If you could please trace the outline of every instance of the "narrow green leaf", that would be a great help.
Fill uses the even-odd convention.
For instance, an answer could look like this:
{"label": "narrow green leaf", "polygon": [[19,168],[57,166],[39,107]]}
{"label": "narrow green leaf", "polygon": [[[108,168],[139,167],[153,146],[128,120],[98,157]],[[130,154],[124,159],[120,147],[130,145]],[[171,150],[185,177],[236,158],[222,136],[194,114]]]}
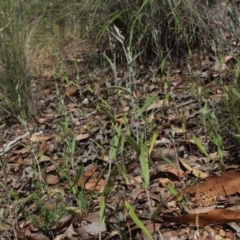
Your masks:
{"label": "narrow green leaf", "polygon": [[141,146],[141,151],[139,159],[140,159],[141,170],[141,174],[143,179],[143,184],[146,190],[147,188],[148,190],[150,178],[149,167],[149,161],[147,147],[147,142],[144,142]]}
{"label": "narrow green leaf", "polygon": [[194,135],[193,134],[193,139],[195,143],[201,152],[207,157],[208,157],[208,155],[205,149],[198,138]]}
{"label": "narrow green leaf", "polygon": [[234,88],[233,87],[232,92],[239,98],[240,98],[240,94],[239,91],[238,91]]}
{"label": "narrow green leaf", "polygon": [[123,37],[119,29],[119,27],[118,29],[115,25],[113,26],[116,33],[116,34],[112,32],[111,32],[114,37],[122,44],[123,44],[125,38]]}
{"label": "narrow green leaf", "polygon": [[100,202],[100,211],[99,209],[100,215],[101,224],[102,226],[105,222],[105,216],[104,215],[105,213],[106,199],[103,195]]}
{"label": "narrow green leaf", "polygon": [[70,208],[66,208],[66,211],[72,215],[80,219],[82,218],[81,214],[80,214],[72,209]]}
{"label": "narrow green leaf", "polygon": [[170,184],[168,184],[168,188],[170,192],[173,196],[177,195],[178,193],[174,187]]}
{"label": "narrow green leaf", "polygon": [[151,221],[153,221],[154,222],[157,216],[158,214],[159,216],[159,214],[162,210],[163,209],[165,204],[162,202],[157,206],[157,207],[153,213],[151,217]]}
{"label": "narrow green leaf", "polygon": [[100,202],[100,214],[101,224],[102,226],[105,221],[105,216],[104,218],[106,202],[109,194],[112,190],[114,186],[116,180],[117,174],[118,172],[116,168],[113,168],[110,173],[108,179],[108,180],[105,186],[103,191],[103,195]]}
{"label": "narrow green leaf", "polygon": [[148,150],[149,155],[150,155],[153,149],[156,142],[158,136],[158,132],[155,130],[152,137],[149,149],[149,152]]}
{"label": "narrow green leaf", "polygon": [[170,165],[174,168],[177,169],[177,167],[172,161],[167,158],[162,156],[161,158]]}
{"label": "narrow green leaf", "polygon": [[125,205],[128,210],[129,210],[129,214],[132,219],[137,226],[147,235],[148,239],[153,240],[153,238],[149,231],[147,229],[140,220],[137,216],[132,206],[126,201],[125,200]]}
{"label": "narrow green leaf", "polygon": [[114,69],[114,64],[111,60],[104,51],[103,55],[108,62],[111,68]]}
{"label": "narrow green leaf", "polygon": [[[176,196],[178,193],[176,189],[170,184],[168,184],[168,188],[170,192],[173,196]],[[185,205],[184,201],[183,201],[182,197],[178,197],[177,200],[181,205]]]}
{"label": "narrow green leaf", "polygon": [[170,96],[170,92],[166,94],[164,98],[163,104],[164,106],[167,102]]}
{"label": "narrow green leaf", "polygon": [[147,98],[145,103],[142,108],[139,109],[136,115],[136,118],[139,118],[141,115],[142,117],[142,115],[152,103],[156,98],[156,96],[151,96],[153,97],[149,97]]}
{"label": "narrow green leaf", "polygon": [[118,166],[119,172],[122,176],[126,184],[128,183],[128,179],[126,171],[123,163],[118,163]]}
{"label": "narrow green leaf", "polygon": [[[74,181],[74,185],[78,185],[77,184],[80,179],[80,183],[83,184],[85,183],[83,181],[84,177],[83,179],[84,173],[84,168],[85,167],[81,166],[77,169],[76,175]],[[83,187],[83,185],[80,186]]]}
{"label": "narrow green leaf", "polygon": [[131,91],[126,88],[119,86],[109,86],[111,87],[107,87],[106,90],[109,90],[114,89],[126,91],[127,93],[131,94]]}
{"label": "narrow green leaf", "polygon": [[117,128],[116,126],[116,131],[114,137],[114,143],[113,147],[115,148],[115,153],[113,157],[115,158],[113,158],[115,161],[117,153],[118,146],[119,148],[119,144],[121,137],[121,128],[120,124]]}
{"label": "narrow green leaf", "polygon": [[114,125],[116,124],[116,121],[114,115],[113,117],[113,113],[112,115],[105,107],[98,107],[98,109],[97,110],[102,113],[103,113],[108,116]]}
{"label": "narrow green leaf", "polygon": [[116,168],[113,168],[110,173],[106,184],[103,191],[103,196],[107,198],[109,194],[112,190],[114,186],[117,175],[118,172]]}
{"label": "narrow green leaf", "polygon": [[119,148],[121,156],[122,155],[123,155],[124,150],[125,138],[123,137],[121,137],[120,147]]}
{"label": "narrow green leaf", "polygon": [[72,140],[71,148],[71,152],[72,158],[74,156],[76,144],[76,136],[74,136]]}
{"label": "narrow green leaf", "polygon": [[111,109],[111,107],[108,102],[100,97],[98,97],[98,100],[102,101],[100,102],[102,103],[97,105],[96,108],[97,106],[98,108],[100,104],[100,109],[101,108],[103,107],[107,109]]}
{"label": "narrow green leaf", "polygon": [[126,140],[133,149],[139,154],[140,154],[141,150],[141,149],[138,143],[129,135],[127,135],[126,138]]}

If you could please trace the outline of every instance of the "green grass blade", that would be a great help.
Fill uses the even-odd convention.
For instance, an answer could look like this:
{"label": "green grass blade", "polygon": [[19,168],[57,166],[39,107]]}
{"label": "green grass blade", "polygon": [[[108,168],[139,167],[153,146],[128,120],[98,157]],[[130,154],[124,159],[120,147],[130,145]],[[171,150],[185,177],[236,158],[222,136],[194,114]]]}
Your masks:
{"label": "green grass blade", "polygon": [[153,238],[149,231],[147,229],[140,220],[137,216],[132,206],[126,201],[125,200],[125,205],[128,210],[129,210],[129,214],[132,219],[137,226],[147,235],[148,239],[153,240]]}
{"label": "green grass blade", "polygon": [[149,97],[147,98],[145,103],[142,108],[139,109],[136,115],[136,118],[139,118],[141,115],[142,117],[142,115],[152,103],[155,99],[156,101],[156,96],[152,96],[154,97]]}
{"label": "green grass blade", "polygon": [[122,176],[126,184],[128,183],[128,179],[126,171],[123,163],[118,163],[118,166],[119,172]]}
{"label": "green grass blade", "polygon": [[163,209],[165,204],[163,202],[159,204],[153,213],[151,217],[151,221],[153,221],[154,222],[157,216],[158,214],[159,216],[159,214],[162,210]]}
{"label": "green grass blade", "polygon": [[[176,196],[178,193],[176,189],[170,184],[168,184],[168,189],[173,196]],[[183,197],[178,197],[177,200],[183,207],[185,204],[182,198]]]}
{"label": "green grass blade", "polygon": [[201,143],[199,139],[194,135],[193,134],[193,139],[195,143],[201,152],[207,157],[208,157],[208,155],[204,147]]}
{"label": "green grass blade", "polygon": [[172,161],[167,158],[162,156],[161,158],[175,169],[177,169],[177,167]]}
{"label": "green grass blade", "polygon": [[131,94],[131,91],[126,88],[119,86],[109,86],[111,87],[107,87],[106,90],[110,90],[113,89],[126,91],[127,93]]}
{"label": "green grass blade", "polygon": [[126,140],[133,149],[139,154],[141,153],[141,149],[138,143],[129,135],[127,135],[126,138]]}
{"label": "green grass blade", "polygon": [[113,140],[113,145],[111,146],[109,155],[110,159],[115,160],[116,160],[117,153],[117,149],[118,149],[121,137],[121,126],[117,126],[119,127],[116,127],[116,129]]}
{"label": "green grass blade", "polygon": [[100,215],[101,225],[102,227],[105,222],[105,215],[104,217],[106,204],[106,199],[103,195],[100,202]]}
{"label": "green grass blade", "polygon": [[118,172],[116,168],[113,168],[110,173],[109,178],[108,176],[108,180],[104,188],[103,192],[103,196],[105,196],[107,198],[109,194],[112,190],[114,186],[117,175]]}
{"label": "green grass blade", "polygon": [[147,142],[146,142],[141,145],[140,161],[141,169],[141,173],[143,180],[143,184],[145,189],[148,189],[149,185],[150,178],[149,167],[149,161],[147,147]]}
{"label": "green grass blade", "polygon": [[233,87],[232,91],[239,99],[240,97],[240,93],[234,88]]}
{"label": "green grass blade", "polygon": [[116,180],[117,174],[118,172],[116,168],[113,168],[110,173],[108,179],[108,180],[104,188],[103,193],[102,200],[101,198],[100,205],[100,214],[101,224],[104,224],[105,220],[104,214],[105,212],[105,208],[107,199],[109,194],[112,190],[114,186]]}
{"label": "green grass blade", "polygon": [[153,149],[156,142],[158,136],[158,132],[155,130],[152,137],[149,149],[149,152],[148,150],[149,155],[150,155]]}

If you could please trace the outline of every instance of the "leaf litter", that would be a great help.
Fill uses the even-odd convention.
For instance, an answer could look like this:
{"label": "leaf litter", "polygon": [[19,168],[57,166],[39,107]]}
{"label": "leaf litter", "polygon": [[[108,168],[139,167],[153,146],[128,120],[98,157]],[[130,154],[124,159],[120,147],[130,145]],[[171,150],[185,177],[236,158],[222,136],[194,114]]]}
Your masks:
{"label": "leaf litter", "polygon": [[[177,151],[169,146],[163,146],[163,150],[158,157],[151,157],[152,161],[159,167],[157,168],[150,166],[151,182],[150,186],[151,192],[150,196],[155,206],[165,199],[171,199],[171,194],[169,194],[166,187],[170,182],[177,187],[180,182],[185,176],[184,169],[196,177],[201,178],[201,170],[197,170],[192,167],[188,167],[186,157],[179,161],[183,168],[177,170],[176,163],[178,156],[184,154],[185,149],[181,151]],[[237,171],[231,171],[216,177],[208,177],[204,175],[205,182],[183,189],[183,193],[192,197],[189,198],[196,198],[196,196],[192,196],[198,192],[206,198],[211,198],[215,204],[218,200],[225,200],[226,196],[236,194],[240,190],[235,187],[239,177]],[[108,130],[104,131],[97,129],[89,133],[77,134],[76,139],[79,145],[78,151],[82,153],[82,159],[75,158],[75,161],[80,163],[83,158],[90,159],[86,161],[86,168],[89,163],[94,164],[94,161],[102,162],[104,169],[104,153],[101,160],[101,154],[94,144],[95,139],[99,139],[104,147],[104,151],[108,151],[110,146],[108,144],[109,140],[106,134],[111,130],[111,126]],[[224,209],[213,209],[206,213],[190,214],[174,217],[166,216],[166,210],[163,218],[171,222],[187,223],[193,226],[198,218],[198,225],[219,224],[231,222],[239,223],[239,216],[235,211]],[[131,218],[139,218],[142,224],[142,231],[146,228],[149,233],[154,233],[154,229],[152,221],[150,221],[151,216],[146,207],[147,201],[147,197],[141,186],[135,193],[137,197],[130,196],[128,207],[135,206],[135,215]],[[100,232],[93,232],[100,227],[100,218],[93,219],[91,224],[88,219],[86,224],[80,227],[76,227],[72,222],[62,234],[56,233],[54,239],[61,239],[65,238],[73,239],[79,236],[83,239],[90,239],[97,236]],[[39,137],[29,137],[29,143],[37,143],[39,147],[39,153],[46,154],[51,157],[54,162],[61,165],[61,146],[58,146],[58,142],[52,142],[54,138],[39,136]],[[107,186],[107,182],[103,179],[99,180],[91,176],[97,171],[98,165],[94,165],[84,174],[85,187],[88,192],[94,189],[100,194],[104,192],[104,186]],[[185,132],[174,127],[169,121],[175,121],[179,118],[174,118],[170,117],[171,120],[165,119],[166,123],[159,124],[159,129],[165,132],[164,136],[168,136],[169,132],[173,131],[177,133],[180,139]],[[19,175],[24,167],[23,162],[18,160],[18,168],[15,167],[19,184],[18,186],[12,182],[10,186],[17,191],[21,190],[22,181],[25,182],[26,175]],[[57,175],[47,174],[45,180],[49,187],[53,186],[56,188],[61,188],[60,180]],[[159,230],[166,229],[166,236],[168,231],[172,231],[172,234],[179,234],[179,231],[171,230],[171,226],[161,220],[161,214],[158,215],[159,223],[154,224]],[[52,239],[39,231],[39,233],[34,233],[30,227],[31,234],[27,236],[31,239]],[[172,201],[165,202],[166,208],[170,213],[177,210],[177,205],[172,203]],[[117,213],[126,215],[122,222],[128,221],[130,225],[134,226],[133,221],[128,215],[119,209]],[[142,181],[137,180],[129,182],[128,191],[133,191],[136,186],[136,182],[141,185]],[[30,150],[15,150],[17,146],[13,146],[12,154],[28,154]],[[175,167],[169,170],[169,164],[163,164],[164,160],[163,157],[171,159]],[[132,172],[131,168],[127,174],[137,174],[136,179],[140,173],[140,167],[138,166]],[[103,119],[97,121],[91,118],[85,118],[97,127],[97,122],[107,121]],[[23,192],[23,199],[32,188],[28,184],[23,188],[28,189],[26,193]],[[132,235],[138,229],[136,226],[127,232]],[[133,158],[129,155],[126,158],[126,167],[129,161],[132,162]],[[22,226],[21,232],[24,234],[24,229],[29,225],[23,226],[20,221],[18,224]],[[149,111],[154,109],[153,114],[158,114],[157,110],[159,106],[152,108]],[[55,148],[49,149],[46,144],[53,144]],[[8,177],[11,183],[11,171],[8,171]],[[193,199],[194,204],[200,200]],[[167,183],[163,183],[163,178],[166,179]],[[29,153],[29,160],[31,161],[32,157]],[[34,180],[32,176],[28,175],[32,181]],[[156,187],[151,187],[158,181]],[[201,206],[191,206],[197,209]],[[107,218],[115,220],[109,215]],[[84,126],[85,119],[81,120]],[[175,177],[171,175],[176,168],[174,173]],[[47,194],[44,198],[50,198]],[[24,145],[28,142],[26,138]],[[94,201],[98,202],[98,197]],[[155,155],[157,150],[154,148]],[[63,195],[64,199],[68,197]],[[92,156],[88,157],[91,152]],[[103,124],[107,126],[109,123]],[[182,170],[183,174],[179,174]],[[73,202],[72,206],[76,205]],[[100,214],[97,211],[96,215]],[[82,142],[87,140],[89,142]],[[170,141],[165,144],[169,144]]]}
{"label": "leaf litter", "polygon": [[[236,239],[239,231],[233,223],[240,225],[239,201],[239,170],[221,172],[218,164],[221,160],[218,153],[204,137],[204,130],[198,128],[200,105],[206,103],[207,99],[196,100],[186,80],[189,75],[187,69],[175,69],[169,76],[170,89],[165,89],[163,79],[151,76],[147,82],[136,80],[136,88],[131,97],[123,88],[105,89],[104,84],[92,85],[88,76],[84,75],[78,85],[57,84],[63,94],[65,115],[58,112],[58,96],[51,84],[51,78],[45,80],[46,86],[44,100],[46,104],[34,121],[28,123],[30,131],[17,124],[10,129],[0,127],[2,136],[0,152],[1,159],[0,210],[0,233],[11,238],[27,239],[97,239],[100,233],[103,238],[120,239],[121,233],[132,239],[151,239],[152,233],[166,238],[181,236],[181,239],[206,239],[213,236],[223,239]],[[212,97],[221,98],[221,94],[216,95],[217,85],[216,79],[220,71],[224,71],[222,78],[227,75],[228,68],[217,71],[218,65],[207,71],[215,71],[213,80],[209,83],[209,79],[201,70],[194,72],[202,79],[201,84],[212,84]],[[152,151],[147,154],[152,132],[145,129],[145,116],[149,124],[154,123],[158,134]],[[67,210],[60,213],[55,222],[39,212],[49,208],[56,213],[62,205]],[[137,145],[133,148],[136,140],[133,132],[137,129],[145,133],[149,142],[142,143],[139,150]],[[233,165],[230,152],[224,151],[225,167]],[[115,132],[115,126],[120,126],[124,136],[130,136],[128,143]],[[101,70],[96,68],[92,73],[99,82]],[[139,107],[136,111],[130,100],[139,101]],[[109,72],[106,81],[113,84],[113,76]],[[78,176],[76,169],[83,167],[83,174]],[[126,70],[119,67],[119,76]],[[209,62],[206,58],[204,65],[208,66]],[[224,61],[231,61],[228,55]],[[201,227],[198,231],[193,226]],[[126,73],[121,81],[127,78]],[[226,228],[227,223],[232,230]],[[81,60],[78,64],[85,64]],[[114,114],[113,107],[117,110]],[[48,226],[43,225],[47,222]]]}

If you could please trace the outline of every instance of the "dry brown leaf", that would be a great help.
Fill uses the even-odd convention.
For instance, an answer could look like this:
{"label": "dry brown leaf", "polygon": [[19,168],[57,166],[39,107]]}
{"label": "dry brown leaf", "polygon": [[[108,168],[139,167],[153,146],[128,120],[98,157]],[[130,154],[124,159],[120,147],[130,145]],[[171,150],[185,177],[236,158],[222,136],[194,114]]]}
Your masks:
{"label": "dry brown leaf", "polygon": [[161,185],[163,187],[167,188],[169,183],[171,183],[171,180],[168,178],[161,178],[160,177],[159,182]]}
{"label": "dry brown leaf", "polygon": [[[204,136],[199,136],[198,138],[200,142],[204,145],[204,142],[206,142],[206,137]],[[190,138],[192,139],[188,139],[188,142],[193,144],[196,145],[195,141],[193,140],[195,139]]]}
{"label": "dry brown leaf", "polygon": [[177,127],[171,124],[171,130],[175,132],[177,134],[181,134],[185,132],[186,132],[186,130],[182,128]]}
{"label": "dry brown leaf", "polygon": [[56,240],[62,240],[64,239],[75,240],[78,235],[74,230],[73,227],[72,223],[68,228],[63,234],[59,235],[55,238],[53,239]]}
{"label": "dry brown leaf", "polygon": [[176,222],[185,223],[192,225],[200,225],[202,226],[210,224],[221,224],[231,222],[235,222],[240,225],[240,213],[238,212],[226,209],[216,209],[205,213],[193,214],[189,214],[177,217],[167,216],[163,216],[164,219],[168,221]]}
{"label": "dry brown leaf", "polygon": [[194,169],[186,163],[180,158],[179,159],[180,161],[183,166],[195,176],[203,179],[208,177],[208,174],[205,173],[199,170],[195,169]]}
{"label": "dry brown leaf", "polygon": [[13,153],[17,154],[21,154],[22,155],[26,154],[30,152],[30,149],[28,148],[23,148],[25,147],[22,148],[18,150],[14,150]]}
{"label": "dry brown leaf", "polygon": [[201,182],[191,187],[188,187],[183,190],[182,193],[189,193],[194,196],[197,195],[197,196],[200,194],[204,194],[204,196],[210,198],[214,198],[227,195],[231,195],[235,194],[240,191],[240,187],[239,183],[240,179],[240,170],[233,170],[224,173],[220,176],[211,176],[206,178],[204,182]]}
{"label": "dry brown leaf", "polygon": [[159,108],[163,106],[164,100],[160,100],[157,102],[155,102],[149,105],[147,109],[147,111],[151,111],[150,110]]}
{"label": "dry brown leaf", "polygon": [[39,162],[48,162],[49,161],[50,163],[51,159],[49,156],[41,154],[39,157]]}
{"label": "dry brown leaf", "polygon": [[31,230],[33,227],[33,225],[31,224],[26,224],[25,220],[23,223],[22,221],[19,225],[19,229],[20,228],[22,233],[24,233],[24,237],[26,237],[23,239],[26,239],[27,236],[29,238],[32,234]]}
{"label": "dry brown leaf", "polygon": [[89,134],[87,133],[83,134],[77,134],[76,137],[76,141],[78,141],[86,139],[89,137]]}
{"label": "dry brown leaf", "polygon": [[168,160],[175,160],[176,158],[176,153],[174,149],[168,148],[163,148],[165,149],[160,148],[158,149],[154,149],[152,152],[150,156],[153,161],[160,161],[164,158],[163,157],[170,159]]}
{"label": "dry brown leaf", "polygon": [[127,106],[123,108],[123,112],[128,112],[130,108],[131,107]]}
{"label": "dry brown leaf", "polygon": [[142,182],[142,177],[140,176],[135,176],[137,177],[133,177],[129,179],[129,184],[134,184],[135,186],[136,183],[141,184]]}
{"label": "dry brown leaf", "polygon": [[[84,174],[84,182],[88,181],[89,178],[91,178],[98,168],[98,166],[94,165],[96,166],[92,166],[89,168],[87,170]],[[81,184],[81,183],[80,178],[77,184],[80,188]]]}
{"label": "dry brown leaf", "polygon": [[194,214],[205,213],[209,212],[215,209],[216,209],[217,205],[216,203],[215,205],[213,205],[206,207],[199,207],[196,209],[189,209],[189,208],[185,206],[183,207],[186,213],[190,214]]}
{"label": "dry brown leaf", "polygon": [[185,173],[182,169],[177,169],[169,165],[167,171],[168,174],[173,174],[177,177],[180,177],[181,178],[185,177],[186,174]]}
{"label": "dry brown leaf", "polygon": [[46,117],[42,117],[38,118],[35,116],[35,119],[38,124],[42,124],[51,122],[51,121],[56,119],[61,115],[53,113],[52,113],[48,113],[44,116]]}
{"label": "dry brown leaf", "polygon": [[77,90],[78,92],[78,87],[74,85],[71,85],[65,92],[65,96],[71,96],[75,94],[76,94]]}
{"label": "dry brown leaf", "polygon": [[[60,223],[53,231],[54,234],[56,234],[60,232],[64,229],[69,228],[71,228],[71,226],[70,226],[76,218],[75,216],[67,215],[68,216],[63,216],[60,221],[61,225]],[[69,206],[68,209],[71,209]],[[56,238],[54,239],[56,240]],[[66,231],[65,232],[66,234]]]}
{"label": "dry brown leaf", "polygon": [[49,147],[46,141],[41,141],[41,143],[39,147],[38,154],[43,154],[49,150]]}
{"label": "dry brown leaf", "polygon": [[98,238],[99,233],[101,233],[107,231],[106,226],[105,224],[101,224],[101,222],[99,221],[97,222],[93,222],[86,225],[84,225],[75,229],[75,232],[77,232],[81,238],[82,239],[86,240],[89,239],[89,240]]}
{"label": "dry brown leaf", "polygon": [[[216,152],[208,154],[209,161],[210,160],[215,160],[219,158],[218,152]],[[223,156],[225,156],[225,157],[229,155],[229,151],[223,151]]]}
{"label": "dry brown leaf", "polygon": [[124,117],[118,117],[120,118],[116,118],[116,123],[120,124],[118,125],[123,125],[125,122],[123,118]]}
{"label": "dry brown leaf", "polygon": [[47,166],[46,171],[47,169],[47,172],[55,171],[56,169],[55,165],[54,164],[50,164],[52,165]]}
{"label": "dry brown leaf", "polygon": [[148,120],[148,123],[152,123],[153,122],[155,118],[154,114],[150,114],[152,115],[149,115],[147,122]]}
{"label": "dry brown leaf", "polygon": [[53,87],[51,86],[44,89],[44,94],[48,95],[49,94],[53,91]]}
{"label": "dry brown leaf", "polygon": [[39,135],[34,134],[30,137],[30,141],[35,142],[47,141],[47,140],[51,139],[51,136]]}
{"label": "dry brown leaf", "polygon": [[88,169],[84,174],[84,180],[86,181],[91,177],[92,177],[94,173],[95,173],[98,168],[98,167],[96,164],[94,167],[93,165],[90,169],[89,167]]}
{"label": "dry brown leaf", "polygon": [[49,119],[47,118],[38,118],[38,123],[40,123],[40,124],[49,122]]}
{"label": "dry brown leaf", "polygon": [[58,183],[59,181],[59,177],[56,175],[50,175],[52,174],[46,176],[46,181],[49,185],[53,185]]}
{"label": "dry brown leaf", "polygon": [[87,230],[90,235],[98,236],[99,233],[102,232],[100,233],[107,231],[106,226],[104,223],[103,225],[101,224],[100,213],[98,212],[94,212],[92,213],[86,217],[86,221],[89,223],[86,227],[85,230]]}
{"label": "dry brown leaf", "polygon": [[[154,234],[155,230],[158,229],[156,230],[160,229],[161,224],[159,223],[154,223],[150,220],[141,220],[141,221],[145,226],[150,233],[150,234]],[[144,233],[143,234],[146,236]]]}
{"label": "dry brown leaf", "polygon": [[20,157],[14,165],[14,172],[17,172],[19,169],[20,165],[23,165],[24,163],[23,159],[21,158]]}
{"label": "dry brown leaf", "polygon": [[100,193],[102,192],[104,187],[106,183],[106,180],[102,179],[100,179],[96,187],[96,189],[95,186],[97,182],[97,179],[91,179],[90,181],[85,184],[86,191],[87,190],[88,190],[92,191],[95,187],[96,192],[97,191],[101,192]]}

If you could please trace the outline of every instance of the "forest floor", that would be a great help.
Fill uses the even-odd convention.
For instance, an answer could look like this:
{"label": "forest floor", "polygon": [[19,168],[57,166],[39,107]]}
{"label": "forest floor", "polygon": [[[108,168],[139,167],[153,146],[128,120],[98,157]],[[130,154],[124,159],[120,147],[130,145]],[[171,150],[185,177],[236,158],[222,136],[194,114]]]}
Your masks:
{"label": "forest floor", "polygon": [[[66,54],[62,65],[53,71],[49,59],[45,59],[43,74],[32,79],[32,87],[35,93],[35,110],[31,120],[19,123],[7,116],[1,116],[0,127],[0,154],[1,160],[0,179],[0,239],[98,239],[101,232],[101,239],[150,239],[148,233],[155,235],[155,239],[171,240],[176,239],[239,239],[239,230],[237,226],[240,222],[238,184],[240,176],[238,158],[238,146],[233,136],[229,133],[227,124],[221,120],[226,112],[223,108],[223,99],[224,87],[232,83],[238,65],[226,54],[224,62],[220,63],[213,58],[210,53],[201,54],[197,52],[190,57],[185,57],[176,64],[167,63],[169,70],[163,74],[145,64],[136,64],[131,70],[125,62],[117,64],[112,68],[99,56],[100,64],[93,66],[90,62],[87,42],[79,42],[73,53],[68,51],[74,43],[70,41],[63,46]],[[105,221],[102,225],[100,215],[102,205],[101,198],[105,197]],[[140,159],[148,159],[150,163],[142,163]],[[149,185],[146,179],[149,173]],[[133,149],[135,142],[138,146]],[[154,147],[151,151],[151,142]]]}

